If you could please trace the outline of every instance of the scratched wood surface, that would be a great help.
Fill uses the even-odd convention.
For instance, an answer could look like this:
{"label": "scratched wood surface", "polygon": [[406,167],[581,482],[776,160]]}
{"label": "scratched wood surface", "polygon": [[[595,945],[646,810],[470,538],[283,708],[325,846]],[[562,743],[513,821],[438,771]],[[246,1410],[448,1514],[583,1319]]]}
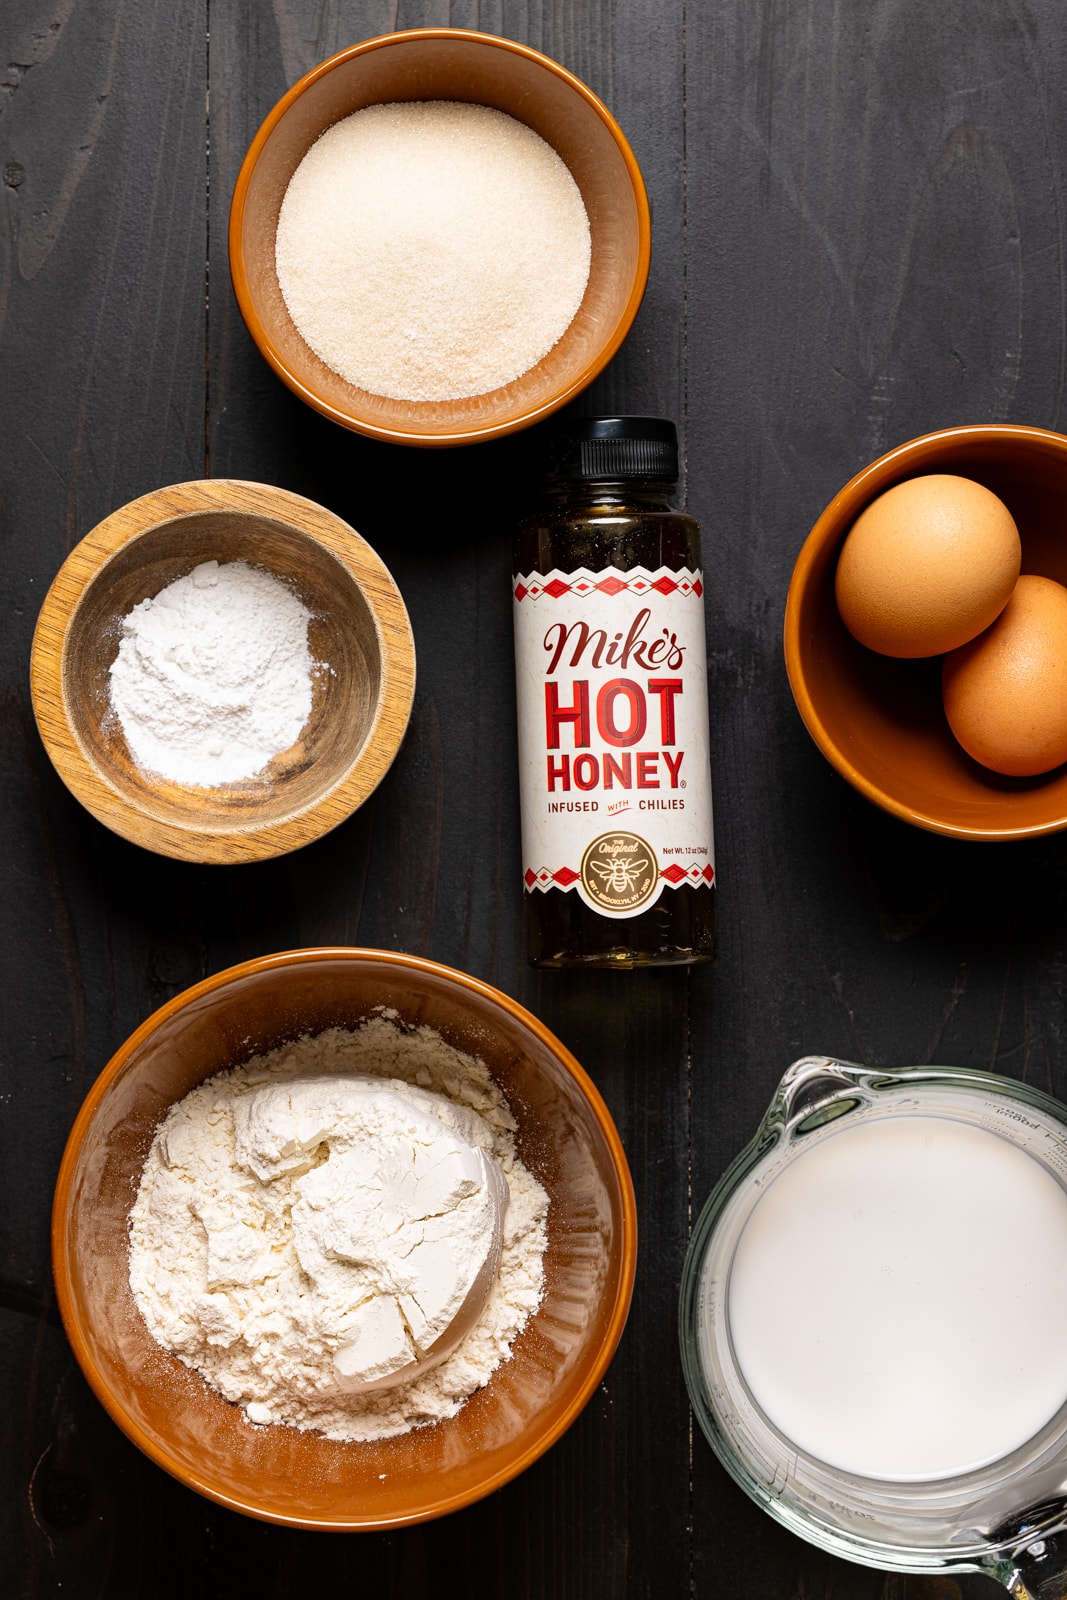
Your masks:
{"label": "scratched wood surface", "polygon": [[[0,1372],[0,1593],[14,1597],[290,1597],[315,1587],[428,1597],[451,1575],[454,1592],[547,1600],[684,1595],[760,1600],[978,1600],[1000,1593],[987,1580],[890,1577],[826,1557],[773,1525],[728,1481],[690,1422],[676,1354],[675,1299],[688,1225],[719,1173],[750,1135],[788,1061],[816,1049],[884,1065],[940,1059],[1010,1072],[1064,1098],[1067,843],[971,848],[914,831],[869,808],[828,769],[804,733],[789,698],[778,642],[789,571],[804,534],[840,484],[887,447],[937,425],[997,419],[1065,428],[1067,14],[1058,0],[881,0],[841,7],[766,0],[300,0],[23,0],[0,8],[0,841]],[[332,941],[388,946],[456,964],[518,996],[560,1034],[601,1084],[629,1149],[643,1240],[633,1317],[605,1384],[566,1439],[515,1483],[470,1511],[420,1529],[378,1536],[302,1536],[233,1516],[186,1491],[140,1456],[91,1397],[70,1355],[51,1298],[47,1234],[51,1189],[66,1134],[85,1091],[116,1046],[163,1000],[234,959]],[[653,198],[655,246],[649,292],[630,339],[586,407],[674,415],[684,435],[688,505],[705,527],[722,952],[714,968],[656,975],[536,976],[522,962],[509,582],[509,530],[529,487],[529,437],[451,454],[404,452],[347,436],[301,406],[272,376],[248,340],[229,290],[224,227],[243,149],[273,102],[303,71],[348,42],[399,27],[447,23],[505,33],[556,56],[603,95],[632,141]],[[411,611],[420,671],[415,713],[400,759],[371,804],[329,838],[274,864],[214,871],[155,858],[111,836],[75,804],[47,764],[29,710],[26,662],[43,591],[74,542],[123,501],[163,484],[208,475],[260,478],[314,497],[359,527],[392,569]]]}

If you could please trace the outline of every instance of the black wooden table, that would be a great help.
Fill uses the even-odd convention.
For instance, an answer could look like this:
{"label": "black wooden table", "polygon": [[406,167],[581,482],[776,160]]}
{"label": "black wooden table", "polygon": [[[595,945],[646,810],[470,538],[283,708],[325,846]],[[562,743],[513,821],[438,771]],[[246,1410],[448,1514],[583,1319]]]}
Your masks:
{"label": "black wooden table", "polygon": [[[901,1579],[832,1560],[778,1529],[732,1485],[692,1426],[676,1351],[676,1296],[688,1229],[713,1182],[751,1133],[788,1061],[813,1050],[880,1065],[940,1060],[1009,1072],[1064,1098],[1067,840],[973,848],[907,828],[867,805],[827,767],[800,725],[785,679],[779,638],[788,576],[805,533],[841,483],[889,446],[940,425],[995,420],[1067,426],[1067,9],[1056,0],[254,0],[8,0],[0,9],[0,543],[4,601],[0,711],[0,1061],[1,1595],[15,1597],[290,1597],[317,1592],[593,1600],[694,1595],[742,1600],[972,1600],[1001,1593],[984,1579]],[[379,946],[435,957],[498,985],[547,1021],[595,1077],[614,1112],[634,1169],[642,1234],[634,1311],[608,1378],[568,1436],[515,1483],[468,1511],[405,1533],[300,1536],[219,1510],[151,1466],[110,1422],[76,1369],[55,1311],[48,1256],[49,1203],[63,1142],[83,1095],[114,1049],[155,1006],[204,975],[259,953],[324,942]],[[393,29],[432,23],[502,32],[557,57],[604,97],[636,149],[654,206],[650,289],[629,340],[584,407],[674,416],[683,434],[686,502],[704,526],[720,896],[720,957],[713,968],[645,974],[536,975],[523,963],[509,576],[510,529],[530,488],[530,437],[455,452],[405,452],[346,434],[303,407],[271,374],[248,339],[229,286],[225,222],[239,162],[261,119],[295,78],[339,47]],[[399,760],[372,802],[331,836],[294,856],[254,868],[202,869],[158,858],[114,838],[74,803],[45,759],[30,712],[26,667],[37,606],[66,553],[103,515],[156,485],[211,475],[264,480],[310,495],[355,524],[392,569],[412,613],[420,678],[413,720]]]}

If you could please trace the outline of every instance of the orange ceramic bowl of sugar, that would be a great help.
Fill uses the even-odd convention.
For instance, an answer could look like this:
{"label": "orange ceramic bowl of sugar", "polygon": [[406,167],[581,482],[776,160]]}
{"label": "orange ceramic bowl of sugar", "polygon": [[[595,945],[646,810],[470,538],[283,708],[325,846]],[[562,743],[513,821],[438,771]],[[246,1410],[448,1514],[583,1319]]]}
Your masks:
{"label": "orange ceramic bowl of sugar", "polygon": [[1006,423],[945,428],[902,444],[864,468],[838,492],[817,521],[800,551],[789,586],[784,633],[785,662],[796,705],[815,743],[838,772],[871,801],[904,821],[950,837],[992,841],[1038,836],[1067,828],[1067,765],[1033,777],[1002,776],[972,759],[952,734],[942,700],[942,656],[900,660],[865,648],[845,627],[834,594],[839,555],[852,526],[863,511],[893,486],[929,474],[949,474],[974,480],[997,495],[1015,520],[1022,546],[1022,571],[1067,585],[1067,436],[1042,429]]}
{"label": "orange ceramic bowl of sugar", "polygon": [[[624,340],[641,303],[649,270],[651,234],[647,196],[638,164],[619,126],[596,95],[569,71],[534,49],[495,35],[444,28],[405,31],[366,40],[321,63],[290,89],[269,114],[249,148],[237,180],[230,213],[229,252],[234,289],[245,322],[262,355],[296,395],[336,423],[385,441],[424,446],[449,446],[482,441],[517,431],[546,417],[577,396],[604,368]],[[292,176],[317,138],[342,119],[369,106],[413,101],[458,101],[489,107],[527,125],[559,155],[578,186],[589,219],[591,250],[589,278],[577,313],[556,344],[530,369],[500,387],[464,399],[408,400],[383,397],[346,381],[312,350],[290,316],[279,283],[274,249],[279,215]]]}
{"label": "orange ceramic bowl of sugar", "polygon": [[[194,1490],[229,1508],[278,1524],[324,1530],[378,1529],[420,1522],[462,1508],[503,1485],[537,1460],[569,1427],[600,1384],[626,1323],[636,1265],[636,1218],[632,1182],[617,1130],[596,1087],[560,1041],[518,1003],[479,980],[427,960],[365,949],[321,948],[264,956],[216,974],[171,1000],[140,1026],[102,1071],[77,1117],[61,1164],[53,1211],[53,1261],[58,1303],[75,1354],[94,1392],[117,1424],[152,1460]],[[429,1025],[447,1042],[485,1062],[517,1118],[516,1152],[550,1195],[544,1296],[505,1361],[453,1417],[387,1439],[349,1444],[280,1424],[257,1428],[190,1369],[155,1343],[141,1318],[130,1290],[128,1218],[154,1131],[172,1104],[209,1076],[303,1034],[353,1025],[380,1006],[395,1012],[401,1025]]]}

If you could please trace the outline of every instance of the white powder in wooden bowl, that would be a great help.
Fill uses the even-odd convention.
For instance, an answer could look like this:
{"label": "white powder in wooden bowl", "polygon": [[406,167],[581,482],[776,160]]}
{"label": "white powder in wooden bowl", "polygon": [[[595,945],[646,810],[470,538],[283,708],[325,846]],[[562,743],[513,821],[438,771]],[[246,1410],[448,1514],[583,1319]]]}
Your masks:
{"label": "white powder in wooden bowl", "polygon": [[291,317],[304,340],[334,371],[356,386],[382,397],[420,401],[452,400],[480,395],[513,381],[541,360],[563,335],[580,306],[590,270],[590,229],[580,190],[559,155],[530,128],[493,108],[464,102],[430,101],[373,105],[348,116],[326,131],[309,150],[289,182],[275,236],[278,281]]}
{"label": "white powder in wooden bowl", "polygon": [[186,786],[213,787],[253,778],[298,741],[312,712],[314,663],[308,647],[309,610],[279,577],[239,560],[221,564],[212,558],[139,603],[122,620],[119,648],[109,673],[109,700],[138,768]]}

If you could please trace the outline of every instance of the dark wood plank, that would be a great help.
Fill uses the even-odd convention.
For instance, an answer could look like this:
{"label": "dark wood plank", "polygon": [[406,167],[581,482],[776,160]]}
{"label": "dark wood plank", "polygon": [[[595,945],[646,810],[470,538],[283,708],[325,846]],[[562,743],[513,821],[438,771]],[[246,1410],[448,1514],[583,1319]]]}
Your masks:
{"label": "dark wood plank", "polygon": [[[126,946],[121,892],[112,899],[112,878],[133,885],[138,852],[118,852],[89,825],[45,760],[30,713],[26,672],[32,629],[43,593],[70,546],[114,506],[160,482],[203,473],[204,355],[202,308],[206,231],[203,105],[205,12],[198,0],[163,10],[66,2],[10,8],[0,20],[0,170],[4,184],[0,255],[0,429],[0,517],[6,613],[0,636],[3,687],[0,744],[0,829],[3,839],[3,1090],[0,1102],[0,1333],[6,1401],[0,1462],[5,1592],[13,1595],[104,1594],[128,1516],[125,1478],[144,1467],[90,1396],[75,1367],[52,1304],[47,1236],[52,1184],[67,1131],[86,1089],[132,1020],[171,988],[142,924]],[[148,917],[160,938],[181,940],[158,899]],[[152,889],[151,874],[133,897],[138,917]]]}

